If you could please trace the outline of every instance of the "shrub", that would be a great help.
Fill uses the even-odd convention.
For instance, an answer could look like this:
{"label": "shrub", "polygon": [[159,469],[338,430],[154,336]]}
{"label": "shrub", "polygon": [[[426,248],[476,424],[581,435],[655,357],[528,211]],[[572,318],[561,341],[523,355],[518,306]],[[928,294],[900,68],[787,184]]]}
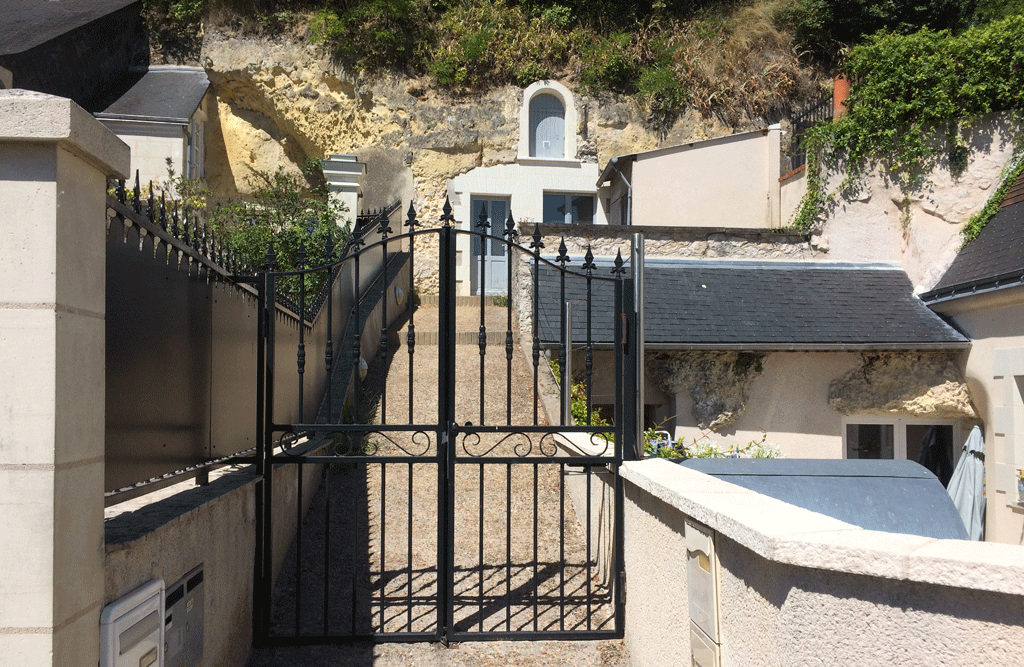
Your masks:
{"label": "shrub", "polygon": [[[879,161],[906,191],[918,183],[939,157],[940,144],[932,138],[947,135],[954,150],[953,167],[959,157],[954,153],[962,143],[958,133],[963,121],[991,112],[1024,106],[1024,52],[1021,37],[1024,32],[1024,16],[1016,16],[981,27],[971,28],[959,35],[925,29],[910,35],[878,33],[850,52],[846,65],[855,85],[847,104],[848,112],[840,122],[816,126],[807,133],[809,189],[797,222],[798,226],[809,226],[825,200],[818,171],[822,160],[835,167],[842,158],[848,185],[871,164]],[[822,158],[810,158],[820,150]]]}

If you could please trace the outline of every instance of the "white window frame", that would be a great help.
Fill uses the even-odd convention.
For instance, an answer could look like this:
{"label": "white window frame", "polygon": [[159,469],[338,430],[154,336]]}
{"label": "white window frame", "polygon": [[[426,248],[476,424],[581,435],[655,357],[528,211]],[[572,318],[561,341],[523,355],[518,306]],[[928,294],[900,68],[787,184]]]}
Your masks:
{"label": "white window frame", "polygon": [[[573,95],[567,87],[557,81],[549,80],[541,80],[533,83],[524,90],[519,116],[519,140],[517,161],[523,164],[536,163],[549,163],[580,162],[576,159],[577,147],[577,132],[579,120]],[[531,100],[539,94],[549,94],[560,100],[564,109],[564,151],[562,158],[539,158],[530,156],[530,120],[529,113]]]}
{"label": "white window frame", "polygon": [[842,458],[848,458],[847,425],[893,425],[894,434],[893,451],[893,460],[907,460],[906,426],[952,426],[954,465],[959,452],[958,448],[963,442],[963,421],[956,419],[936,419],[909,417],[893,417],[877,415],[852,415],[842,419],[841,433],[842,437]]}
{"label": "white window frame", "polygon": [[[549,190],[542,191],[542,212],[543,210],[543,200],[550,195],[557,195],[567,197],[590,197],[592,202],[591,213],[591,221],[586,223],[582,223],[575,220],[569,223],[549,223],[545,220],[545,224],[562,224],[574,226],[591,226],[596,224],[598,203],[596,193],[583,192],[577,191]],[[566,216],[570,214],[567,206]]]}

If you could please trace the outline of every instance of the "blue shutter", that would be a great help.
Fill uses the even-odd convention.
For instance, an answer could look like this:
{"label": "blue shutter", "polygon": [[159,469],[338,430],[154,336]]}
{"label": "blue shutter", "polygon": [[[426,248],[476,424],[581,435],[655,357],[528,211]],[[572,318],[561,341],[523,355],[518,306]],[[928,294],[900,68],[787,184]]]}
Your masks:
{"label": "blue shutter", "polygon": [[531,99],[529,108],[530,128],[530,156],[545,158],[565,158],[565,110],[560,100],[551,94],[540,94]]}

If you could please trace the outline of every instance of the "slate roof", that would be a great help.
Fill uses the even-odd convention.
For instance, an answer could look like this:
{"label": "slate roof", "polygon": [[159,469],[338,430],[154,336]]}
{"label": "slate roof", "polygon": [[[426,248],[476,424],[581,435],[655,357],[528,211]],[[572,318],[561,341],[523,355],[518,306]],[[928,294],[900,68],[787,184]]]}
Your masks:
{"label": "slate roof", "polygon": [[131,4],[138,0],[2,0],[0,15],[0,55],[21,53],[63,34]]}
{"label": "slate roof", "polygon": [[149,120],[164,120],[174,122],[187,123],[200,104],[210,84],[206,74],[202,68],[185,67],[155,67],[148,70],[138,82],[122,96],[102,112],[95,115],[100,119],[111,118]]}
{"label": "slate roof", "polygon": [[[970,342],[931,311],[914,294],[907,274],[897,266],[873,264],[765,262],[713,260],[647,260],[645,267],[645,346],[670,349],[760,349],[764,350],[913,349],[966,347]],[[559,341],[561,284],[558,270],[542,263],[540,272],[539,329],[543,343]],[[606,347],[613,339],[613,283],[593,281],[591,305],[592,341]],[[586,342],[587,292],[585,279],[569,275],[566,280],[566,298],[573,303],[573,344]],[[601,264],[594,275],[610,276],[610,265]],[[567,268],[580,270],[578,260]]]}
{"label": "slate roof", "polygon": [[1008,190],[997,213],[986,225],[975,240],[969,243],[960,251],[947,271],[933,289],[920,296],[926,303],[936,303],[974,294],[1021,285],[1024,280],[1024,172]]}

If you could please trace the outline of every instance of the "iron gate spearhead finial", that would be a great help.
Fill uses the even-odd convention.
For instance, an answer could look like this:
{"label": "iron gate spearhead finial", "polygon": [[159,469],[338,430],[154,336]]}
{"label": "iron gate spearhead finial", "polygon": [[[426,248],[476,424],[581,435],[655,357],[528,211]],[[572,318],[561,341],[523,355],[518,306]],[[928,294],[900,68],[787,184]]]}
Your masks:
{"label": "iron gate spearhead finial", "polygon": [[592,252],[591,246],[592,245],[588,244],[586,254],[584,258],[584,262],[582,268],[587,271],[588,276],[592,275],[593,271],[597,268],[594,262],[594,256]]}
{"label": "iron gate spearhead finial", "polygon": [[555,259],[561,264],[563,269],[565,268],[565,264],[572,262],[567,253],[567,248],[565,242],[564,235],[560,241],[559,249],[558,247],[559,254]]}
{"label": "iron gate spearhead finial", "polygon": [[488,217],[486,202],[481,202],[481,207],[480,211],[476,225],[481,231],[485,231],[487,229],[491,227]]}
{"label": "iron gate spearhead finial", "polygon": [[441,217],[440,216],[440,221],[443,222],[446,227],[451,225],[455,221],[452,213],[453,209],[450,203],[450,199],[447,195],[443,209],[443,213]]}
{"label": "iron gate spearhead finial", "polygon": [[617,254],[612,271],[613,275],[620,277],[625,274],[624,262],[621,255],[621,247],[617,252]]}
{"label": "iron gate spearhead finial", "polygon": [[504,234],[510,242],[515,241],[518,236],[518,232],[515,226],[514,218],[510,208],[506,221]]}
{"label": "iron gate spearhead finial", "polygon": [[539,253],[540,249],[545,247],[542,241],[542,237],[539,231],[539,225],[535,224],[534,231],[532,237],[532,241],[529,247]]}
{"label": "iron gate spearhead finial", "polygon": [[407,221],[405,222],[405,226],[410,228],[410,231],[414,231],[416,227],[420,225],[420,224],[416,218],[416,212],[412,201],[410,199],[410,204],[407,213]]}

